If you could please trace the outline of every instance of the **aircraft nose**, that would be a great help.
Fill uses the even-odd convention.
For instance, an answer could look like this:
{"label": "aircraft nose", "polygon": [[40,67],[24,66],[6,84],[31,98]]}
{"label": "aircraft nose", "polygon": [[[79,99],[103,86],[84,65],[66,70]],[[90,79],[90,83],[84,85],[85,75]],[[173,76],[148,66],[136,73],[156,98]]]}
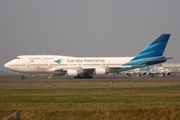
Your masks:
{"label": "aircraft nose", "polygon": [[4,64],[4,66],[6,69],[8,65],[6,64],[8,63]]}
{"label": "aircraft nose", "polygon": [[9,63],[5,63],[7,64],[4,64],[4,67],[8,69],[9,67]]}

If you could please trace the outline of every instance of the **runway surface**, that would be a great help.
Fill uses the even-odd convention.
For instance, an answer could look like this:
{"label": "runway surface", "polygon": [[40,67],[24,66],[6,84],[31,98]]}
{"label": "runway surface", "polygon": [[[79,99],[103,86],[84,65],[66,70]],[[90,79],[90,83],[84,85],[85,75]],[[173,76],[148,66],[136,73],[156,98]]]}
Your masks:
{"label": "runway surface", "polygon": [[132,81],[140,82],[147,81],[145,82],[150,81],[180,81],[180,77],[178,76],[172,76],[162,77],[158,76],[152,77],[148,76],[136,77],[120,76],[104,76],[106,77],[100,76],[102,77],[96,77],[92,79],[25,79],[23,80],[19,78],[20,79],[0,79],[0,83],[13,83],[30,82],[107,82],[111,80],[111,81],[118,82],[134,82]]}

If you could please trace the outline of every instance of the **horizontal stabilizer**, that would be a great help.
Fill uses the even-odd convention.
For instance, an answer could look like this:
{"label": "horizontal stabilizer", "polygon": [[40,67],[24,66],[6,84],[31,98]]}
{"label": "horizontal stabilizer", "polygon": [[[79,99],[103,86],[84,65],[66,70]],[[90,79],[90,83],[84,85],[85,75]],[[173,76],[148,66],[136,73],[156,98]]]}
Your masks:
{"label": "horizontal stabilizer", "polygon": [[154,63],[165,62],[166,60],[174,58],[175,57],[168,57],[170,58],[165,58],[153,60],[145,61],[145,63],[152,63],[150,64]]}

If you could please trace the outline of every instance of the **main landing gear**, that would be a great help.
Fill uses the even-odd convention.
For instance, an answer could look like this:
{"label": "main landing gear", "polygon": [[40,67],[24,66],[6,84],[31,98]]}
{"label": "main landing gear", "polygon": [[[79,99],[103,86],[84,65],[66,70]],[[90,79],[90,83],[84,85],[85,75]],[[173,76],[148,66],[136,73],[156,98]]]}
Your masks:
{"label": "main landing gear", "polygon": [[21,79],[25,79],[25,77],[22,73],[21,78]]}
{"label": "main landing gear", "polygon": [[151,77],[154,77],[154,74],[151,74]]}
{"label": "main landing gear", "polygon": [[73,78],[75,79],[92,79],[94,77],[91,75],[87,76],[77,76]]}

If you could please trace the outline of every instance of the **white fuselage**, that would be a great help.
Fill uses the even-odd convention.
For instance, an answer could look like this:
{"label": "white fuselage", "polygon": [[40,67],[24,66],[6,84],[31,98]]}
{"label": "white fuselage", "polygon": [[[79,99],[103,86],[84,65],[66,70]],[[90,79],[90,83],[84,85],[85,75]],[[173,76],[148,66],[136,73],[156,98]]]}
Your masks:
{"label": "white fuselage", "polygon": [[164,74],[165,72],[165,68],[163,67],[153,67],[152,70],[154,73],[160,74]]}
{"label": "white fuselage", "polygon": [[[134,57],[75,57],[67,56],[49,55],[26,55],[22,56],[19,56],[6,64],[3,66],[10,70],[17,72],[24,73],[28,73],[47,74],[53,74],[60,73],[60,72],[55,70],[59,69],[57,70],[64,69],[75,69],[81,72],[83,67],[84,70],[87,67],[89,69],[92,67],[101,68],[105,68],[110,66],[113,67],[117,67],[122,65],[125,63],[126,63],[132,59]],[[54,62],[58,60],[60,60],[60,63],[56,62]]]}
{"label": "white fuselage", "polygon": [[[165,62],[167,59],[171,59],[172,58],[167,58],[163,56],[162,56],[170,36],[170,34],[162,34],[150,44],[141,51],[140,53],[133,57],[73,57],[69,56],[47,55],[27,55],[17,56],[17,58],[5,64],[4,67],[10,70],[22,73],[28,73],[49,74],[53,74],[57,76],[67,75],[68,76],[74,76],[74,78],[80,78],[84,77],[87,78],[92,78],[92,75],[102,75],[110,73],[118,73],[120,72],[143,67],[148,65],[152,65]],[[23,76],[21,76],[21,80],[22,79],[26,78]]]}
{"label": "white fuselage", "polygon": [[171,75],[171,72],[170,72],[164,69],[166,68],[162,67],[155,67],[157,66],[153,67],[149,72],[149,75],[154,76],[154,74],[158,74],[163,76],[167,75]]}

